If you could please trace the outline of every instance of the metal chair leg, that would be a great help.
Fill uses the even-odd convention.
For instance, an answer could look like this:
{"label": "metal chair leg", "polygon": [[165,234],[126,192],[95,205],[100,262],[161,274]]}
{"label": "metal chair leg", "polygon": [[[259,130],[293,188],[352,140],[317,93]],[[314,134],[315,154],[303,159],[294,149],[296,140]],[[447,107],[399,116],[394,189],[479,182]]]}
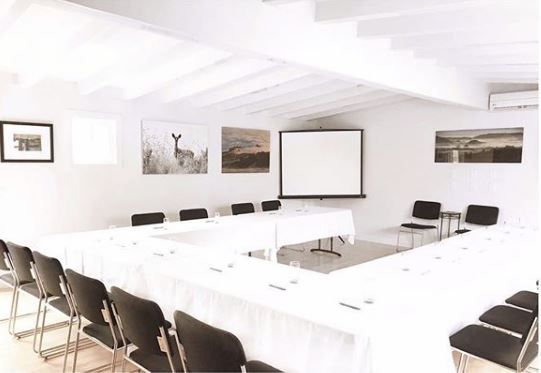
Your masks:
{"label": "metal chair leg", "polygon": [[79,343],[80,336],[80,332],[82,325],[80,318],[78,321],[78,327],[77,331],[76,336],[74,351],[73,364],[72,369],[72,373],[75,373],[76,370],[77,358]]}
{"label": "metal chair leg", "polygon": [[47,302],[45,301],[44,303],[42,320],[41,325],[39,342],[38,353],[41,354],[42,348],[43,337],[45,325],[45,321],[47,312]]}
{"label": "metal chair leg", "polygon": [[10,333],[11,335],[15,335],[15,328],[17,313],[20,290],[17,288],[15,296],[14,305],[11,320],[11,326]]}
{"label": "metal chair leg", "polygon": [[67,364],[67,360],[69,352],[71,335],[73,323],[73,316],[70,316],[70,324],[69,322],[67,337],[66,344],[64,352],[63,364],[62,373],[65,373]]}
{"label": "metal chair leg", "polygon": [[[39,353],[39,351],[36,347],[37,334],[39,327],[38,329],[40,319],[41,311],[41,305],[42,301],[43,300],[39,299],[38,304],[38,314],[36,315],[36,319],[33,336],[33,350],[35,353]],[[42,331],[43,329],[43,323],[41,329]],[[43,315],[43,320],[45,317],[45,315]]]}

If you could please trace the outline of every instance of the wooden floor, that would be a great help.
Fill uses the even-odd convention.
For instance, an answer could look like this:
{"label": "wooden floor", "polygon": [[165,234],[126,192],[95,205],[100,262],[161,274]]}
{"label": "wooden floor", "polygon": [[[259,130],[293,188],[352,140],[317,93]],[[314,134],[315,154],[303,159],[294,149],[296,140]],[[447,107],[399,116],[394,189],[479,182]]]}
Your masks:
{"label": "wooden floor", "polygon": [[[327,273],[333,270],[353,265],[393,253],[395,248],[390,246],[359,241],[355,246],[344,246],[336,245],[336,249],[343,254],[342,259],[331,254],[320,254],[310,253],[309,249],[315,247],[317,243],[293,246],[287,249],[282,250],[278,258],[280,262],[287,263],[292,260],[300,260],[302,267]],[[62,372],[63,357],[46,360],[38,357],[32,350],[32,337],[17,340],[10,335],[7,330],[7,322],[0,322],[0,373],[7,372],[33,372],[37,373]],[[105,364],[111,361],[111,353],[98,346],[80,351],[77,363],[77,371],[82,372]],[[509,371],[479,360],[470,359],[467,369],[467,373],[501,373]],[[44,348],[58,345],[64,343],[66,339],[67,328],[46,332],[43,343]],[[0,319],[4,319],[9,311],[11,292],[7,289],[0,289]],[[31,297],[21,295],[21,302],[20,313],[33,312],[37,306],[37,302]],[[17,330],[25,330],[33,327],[35,320],[35,316],[20,318],[17,322]],[[49,314],[51,322],[61,321],[66,318],[54,312]],[[71,372],[72,353],[68,360],[68,372]],[[136,368],[128,364],[125,371],[136,371]],[[256,257],[262,254],[254,252]],[[115,371],[120,372],[120,365]]]}

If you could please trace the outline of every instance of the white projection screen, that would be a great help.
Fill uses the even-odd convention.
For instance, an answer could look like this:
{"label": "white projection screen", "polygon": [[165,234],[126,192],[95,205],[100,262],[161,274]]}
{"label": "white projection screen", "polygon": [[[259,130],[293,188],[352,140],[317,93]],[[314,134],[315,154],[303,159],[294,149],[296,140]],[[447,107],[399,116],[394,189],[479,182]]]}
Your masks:
{"label": "white projection screen", "polygon": [[280,152],[281,182],[280,198],[364,198],[362,187],[362,164],[363,130],[320,130],[280,131]]}

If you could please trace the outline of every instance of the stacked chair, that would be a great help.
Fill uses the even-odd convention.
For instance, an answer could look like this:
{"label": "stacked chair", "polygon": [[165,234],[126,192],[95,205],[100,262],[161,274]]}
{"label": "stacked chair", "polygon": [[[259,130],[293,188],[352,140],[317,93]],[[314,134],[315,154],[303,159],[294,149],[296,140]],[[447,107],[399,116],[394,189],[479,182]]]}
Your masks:
{"label": "stacked chair", "polygon": [[458,373],[464,373],[469,357],[485,360],[518,373],[526,371],[538,353],[538,295],[532,292],[522,291],[507,299],[507,301],[520,299],[524,300],[525,295],[531,302],[527,304],[521,303],[522,306],[528,305],[529,309],[503,305],[495,306],[480,316],[481,325],[468,325],[450,337],[451,346],[461,354],[458,369]]}

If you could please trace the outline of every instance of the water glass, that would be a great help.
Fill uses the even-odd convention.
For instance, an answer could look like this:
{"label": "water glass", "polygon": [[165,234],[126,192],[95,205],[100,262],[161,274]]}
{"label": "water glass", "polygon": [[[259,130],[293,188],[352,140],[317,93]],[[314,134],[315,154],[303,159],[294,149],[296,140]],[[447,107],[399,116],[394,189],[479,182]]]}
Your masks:
{"label": "water glass", "polygon": [[109,233],[109,240],[113,240],[114,238],[114,233],[111,231],[117,228],[117,226],[115,225],[109,225],[108,228],[110,232]]}
{"label": "water glass", "polygon": [[216,211],[214,215],[215,220],[216,219],[220,218],[221,214],[220,216],[220,212]]}
{"label": "water glass", "polygon": [[163,225],[166,226],[169,224],[169,220],[166,216],[163,220]]}
{"label": "water glass", "polygon": [[230,256],[229,260],[226,267],[233,268],[235,267],[238,255],[238,250],[236,249],[232,249],[230,252]]}
{"label": "water glass", "polygon": [[291,278],[290,283],[295,284],[296,284],[299,282],[300,278],[300,262],[298,261],[290,261],[289,265],[292,270],[292,276]]}

